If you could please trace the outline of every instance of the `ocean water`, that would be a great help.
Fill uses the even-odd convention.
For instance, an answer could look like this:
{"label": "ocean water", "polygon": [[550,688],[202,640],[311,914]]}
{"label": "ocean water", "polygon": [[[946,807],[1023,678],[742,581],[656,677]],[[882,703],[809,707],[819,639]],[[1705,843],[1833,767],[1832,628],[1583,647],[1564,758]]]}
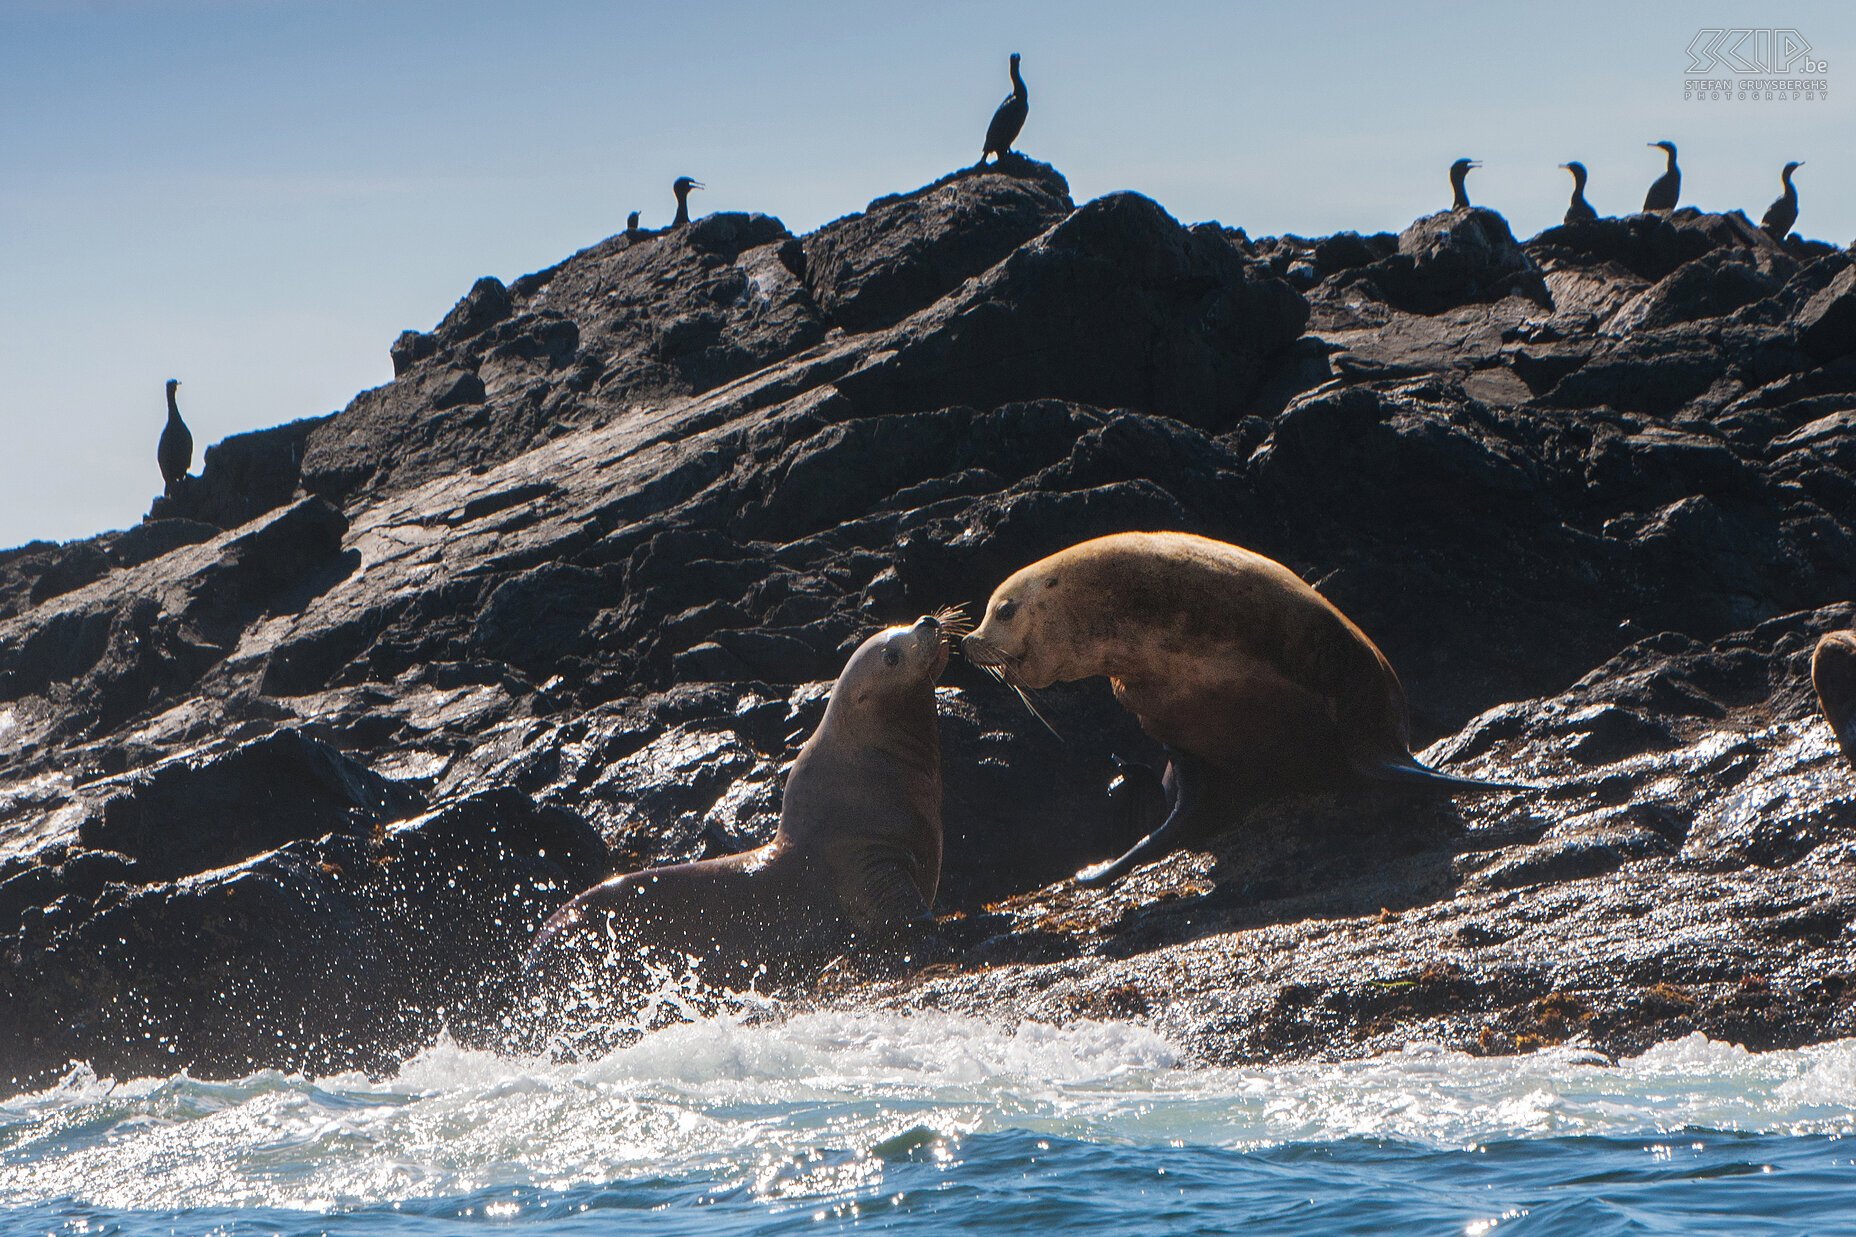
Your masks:
{"label": "ocean water", "polygon": [[0,1233],[107,1234],[793,1233],[851,1231],[1537,1234],[1856,1233],[1856,1041],[1760,1055],[1695,1036],[1613,1064],[1592,1053],[1562,1048],[1520,1058],[1481,1059],[1422,1045],[1363,1063],[1192,1069],[1174,1046],[1141,1027],[1114,1023],[1008,1026],[932,1013],[806,1013],[776,1021],[718,1018],[668,1028],[590,1062],[519,1061],[441,1043],[383,1082],[352,1075],[311,1079],[269,1072],[222,1084],[184,1077],[111,1081],[79,1067],[50,1089],[0,1100]]}

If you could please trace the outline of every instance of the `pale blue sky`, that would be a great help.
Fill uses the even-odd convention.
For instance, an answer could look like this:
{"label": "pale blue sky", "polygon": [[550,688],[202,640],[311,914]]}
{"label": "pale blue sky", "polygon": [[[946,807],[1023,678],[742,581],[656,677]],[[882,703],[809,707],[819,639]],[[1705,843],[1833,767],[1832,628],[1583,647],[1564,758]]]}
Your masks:
{"label": "pale blue sky", "polygon": [[[176,376],[199,449],[227,434],[333,410],[390,376],[387,347],[402,327],[430,327],[482,273],[513,279],[620,229],[629,208],[665,223],[675,175],[704,179],[698,210],[765,210],[800,232],[972,160],[1006,83],[1006,54],[1021,51],[1033,105],[1019,148],[1062,169],[1080,201],[1121,187],[1143,190],[1187,222],[1213,218],[1260,233],[1393,229],[1448,202],[1445,168],[1459,154],[1481,158],[1471,197],[1504,211],[1522,236],[1558,220],[1569,186],[1558,162],[1583,159],[1601,212],[1632,210],[1661,164],[1642,143],[1667,136],[1681,144],[1685,203],[1763,212],[1785,159],[1803,159],[1801,232],[1847,244],[1855,235],[1856,10],[1846,2],[1786,5],[1094,3],[621,3],[449,0],[0,0],[0,417],[0,545],[79,536],[135,522],[159,488],[153,445],[163,422],[162,380]],[[1829,64],[1830,102],[1683,103],[1685,49],[1701,26],[1796,27]]]}

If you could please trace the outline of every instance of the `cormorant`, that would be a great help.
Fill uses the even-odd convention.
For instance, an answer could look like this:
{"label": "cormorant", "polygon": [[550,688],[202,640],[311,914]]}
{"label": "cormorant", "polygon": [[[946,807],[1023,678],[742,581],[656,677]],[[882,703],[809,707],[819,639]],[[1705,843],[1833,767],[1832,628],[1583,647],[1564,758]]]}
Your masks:
{"label": "cormorant", "polygon": [[1584,190],[1587,179],[1587,170],[1582,163],[1576,161],[1558,165],[1571,172],[1574,180],[1574,190],[1563,221],[1566,224],[1594,221],[1598,218],[1598,214],[1584,196]]}
{"label": "cormorant", "polygon": [[1797,192],[1792,182],[1792,175],[1797,168],[1803,166],[1802,161],[1787,162],[1782,171],[1783,194],[1769,207],[1762,220],[1761,228],[1776,241],[1782,242],[1791,230],[1797,219],[1799,207]]}
{"label": "cormorant", "polygon": [[1468,209],[1471,205],[1467,197],[1465,186],[1465,180],[1469,171],[1482,165],[1473,159],[1463,158],[1452,163],[1449,175],[1454,194],[1452,210]]}
{"label": "cormorant", "polygon": [[671,227],[684,226],[690,222],[687,200],[689,190],[706,188],[703,184],[687,176],[680,176],[673,184],[673,191],[677,197],[678,207]]}
{"label": "cormorant", "polygon": [[165,493],[171,496],[188,475],[193,455],[193,439],[190,431],[183,421],[177,406],[176,395],[179,379],[170,379],[166,381],[167,421],[158,441],[157,460],[164,482]]}
{"label": "cormorant", "polygon": [[627,239],[634,242],[642,238],[642,232],[640,228],[640,212],[635,210],[628,215],[625,232]]}
{"label": "cormorant", "polygon": [[1659,211],[1673,211],[1677,206],[1680,194],[1680,171],[1677,165],[1677,149],[1674,143],[1665,140],[1646,144],[1664,149],[1667,154],[1667,168],[1663,175],[1654,182],[1646,195],[1643,208],[1644,212]]}
{"label": "cormorant", "polygon": [[1012,93],[999,105],[992,118],[988,128],[980,162],[984,164],[988,153],[1000,158],[1009,153],[1012,144],[1019,134],[1028,115],[1028,92],[1020,73],[1020,54],[1015,52],[1010,55],[1010,75],[1013,87]]}

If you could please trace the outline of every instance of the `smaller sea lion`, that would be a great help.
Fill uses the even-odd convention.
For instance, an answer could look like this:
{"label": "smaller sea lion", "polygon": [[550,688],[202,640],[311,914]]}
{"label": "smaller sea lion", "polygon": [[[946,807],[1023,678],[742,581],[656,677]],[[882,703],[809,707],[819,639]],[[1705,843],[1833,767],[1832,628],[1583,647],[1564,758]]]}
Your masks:
{"label": "smaller sea lion", "polygon": [[832,688],[822,720],[803,746],[785,781],[780,823],[772,842],[743,854],[647,869],[610,878],[566,903],[537,933],[524,966],[531,990],[571,982],[631,982],[639,963],[673,969],[693,968],[704,986],[744,989],[763,973],[782,980],[861,941],[893,939],[930,927],[942,862],[941,781],[935,687],[948,659],[949,640],[966,629],[957,611],[944,612],[873,634],[855,650]]}
{"label": "smaller sea lion", "polygon": [[1118,859],[1082,870],[1077,878],[1085,884],[1103,883],[1173,848],[1190,834],[1208,782],[1244,794],[1326,784],[1350,774],[1376,780],[1485,791],[1510,787],[1458,778],[1421,765],[1411,754],[1405,694],[1396,673],[1376,645],[1336,607],[1282,564],[1236,545],[1183,532],[1117,534],[1086,541],[1019,570],[993,592],[980,626],[962,642],[964,654],[1024,694],[1054,683],[1107,675],[1117,699],[1168,752],[1173,802],[1163,822]]}
{"label": "smaller sea lion", "polygon": [[1816,646],[1812,660],[1812,678],[1822,711],[1848,761],[1856,767],[1856,632],[1840,631],[1825,635]]}

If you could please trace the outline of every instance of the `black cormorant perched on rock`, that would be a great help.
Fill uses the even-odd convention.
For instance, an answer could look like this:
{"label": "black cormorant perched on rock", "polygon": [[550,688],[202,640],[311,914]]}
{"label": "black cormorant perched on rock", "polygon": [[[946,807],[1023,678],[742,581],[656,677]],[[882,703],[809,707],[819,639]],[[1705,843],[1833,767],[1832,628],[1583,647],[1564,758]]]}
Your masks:
{"label": "black cormorant perched on rock", "polygon": [[690,222],[687,199],[689,191],[706,187],[689,176],[680,176],[673,184],[673,191],[677,197],[678,207],[671,227],[684,226]]}
{"label": "black cormorant perched on rock", "polygon": [[157,460],[164,482],[165,492],[171,496],[188,475],[193,456],[193,439],[178,410],[175,394],[180,380],[170,379],[166,381],[167,421],[158,441]]}
{"label": "black cormorant perched on rock", "polygon": [[1468,158],[1461,158],[1454,162],[1450,169],[1449,177],[1453,190],[1452,210],[1468,209],[1471,205],[1467,197],[1465,185],[1466,176],[1470,170],[1481,166],[1479,162]]}
{"label": "black cormorant perched on rock", "polygon": [[1570,171],[1574,180],[1574,187],[1571,199],[1563,220],[1564,224],[1570,224],[1593,221],[1600,216],[1583,195],[1587,177],[1587,170],[1581,162],[1573,161],[1558,166]]}
{"label": "black cormorant perched on rock", "polygon": [[1674,210],[1679,202],[1681,177],[1677,162],[1677,149],[1674,143],[1665,140],[1646,144],[1664,149],[1667,155],[1667,168],[1663,175],[1654,182],[1646,195],[1643,208],[1645,212]]}
{"label": "black cormorant perched on rock", "polygon": [[1797,219],[1799,207],[1797,192],[1792,182],[1792,176],[1795,170],[1803,165],[1802,160],[1786,163],[1781,174],[1783,193],[1769,208],[1763,217],[1761,227],[1773,240],[1782,242],[1790,232]]}
{"label": "black cormorant perched on rock", "polygon": [[1020,73],[1020,54],[1015,52],[1010,55],[1010,75],[1014,90],[997,108],[988,127],[980,163],[984,163],[989,153],[1001,158],[1009,153],[1012,144],[1019,134],[1028,115],[1028,92]]}
{"label": "black cormorant perched on rock", "polygon": [[641,239],[643,234],[640,226],[640,212],[635,210],[629,213],[626,225],[625,234],[628,240],[635,241]]}

